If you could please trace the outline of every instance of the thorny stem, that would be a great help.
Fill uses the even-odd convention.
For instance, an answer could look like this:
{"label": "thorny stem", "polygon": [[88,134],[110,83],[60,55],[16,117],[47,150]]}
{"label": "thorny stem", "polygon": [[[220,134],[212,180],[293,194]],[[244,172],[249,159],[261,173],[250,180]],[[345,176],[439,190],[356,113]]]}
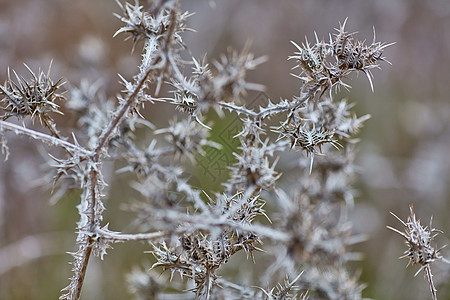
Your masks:
{"label": "thorny stem", "polygon": [[[294,111],[309,100],[313,98],[317,91],[321,87],[317,86],[314,91],[303,95],[302,97],[290,105],[286,106],[282,106],[278,105],[274,107],[263,109],[257,112],[244,106],[236,106],[226,102],[218,102],[219,106],[223,107],[227,109],[232,110],[240,114],[244,114],[255,119],[260,122],[261,120],[270,115],[290,111],[289,118]],[[171,66],[174,71],[174,74],[179,82],[184,82],[184,77],[175,62],[171,59],[169,59]]]}
{"label": "thorny stem", "polygon": [[148,241],[158,239],[170,235],[166,232],[159,231],[155,232],[147,233],[125,234],[118,232],[108,231],[100,228],[95,231],[102,236],[102,238],[110,240],[114,242],[138,241]]}
{"label": "thorny stem", "polygon": [[115,117],[109,124],[107,128],[104,132],[100,138],[98,143],[95,149],[95,153],[93,159],[94,161],[98,161],[101,153],[106,143],[110,138],[113,131],[119,126],[120,122],[130,107],[134,102],[137,96],[153,68],[149,68],[145,74],[136,87],[132,94],[130,94],[127,101],[120,109],[117,113]]}
{"label": "thorny stem", "polygon": [[71,299],[79,299],[87,268],[90,256],[92,252],[92,245],[88,245],[90,246],[84,248],[82,254],[83,259],[80,272],[76,272],[78,273],[74,276],[77,276],[75,280],[76,280],[75,290],[73,290],[73,294],[71,295]]}
{"label": "thorny stem", "polygon": [[[148,77],[153,69],[150,67],[145,74],[141,79],[133,92],[129,97],[126,103],[121,108],[117,113],[115,118],[109,123],[108,128],[101,136],[97,145],[95,152],[94,160],[98,160],[100,154],[102,149],[111,136],[111,135],[114,130],[119,124],[122,119],[127,112],[130,107],[134,102],[137,96]],[[169,46],[174,29],[176,20],[176,15],[175,10],[171,10],[171,21],[164,47],[165,52],[169,52]],[[152,65],[156,65],[161,62],[155,61]],[[174,63],[171,65],[175,65]]]}
{"label": "thorny stem", "polygon": [[277,114],[289,111],[288,119],[293,115],[294,111],[313,97],[314,93],[311,94],[306,94],[302,97],[293,103],[287,106],[283,106],[279,105],[273,107],[262,109],[258,112],[256,112],[251,109],[247,108],[243,106],[237,106],[224,102],[219,102],[219,105],[227,109],[232,110],[240,114],[244,114],[250,117],[252,117],[259,122],[263,119],[270,115]]}
{"label": "thorny stem", "polygon": [[[152,69],[151,67],[141,79],[133,92],[129,96],[126,102],[119,110],[115,116],[108,125],[107,128],[102,135],[94,151],[94,154],[92,158],[93,167],[92,165],[90,170],[91,188],[91,196],[88,200],[89,217],[89,231],[92,232],[99,220],[99,216],[96,215],[96,206],[98,201],[97,188],[98,171],[95,165],[101,163],[100,156],[107,142],[110,138],[113,132],[119,125],[124,116],[134,102],[138,94],[148,77]],[[71,296],[71,299],[79,299],[91,252],[92,252],[93,242],[93,238],[82,233],[79,233],[85,235],[85,236],[80,244],[83,249],[81,254],[82,260],[81,270],[75,274],[75,287]]]}
{"label": "thorny stem", "polygon": [[84,156],[88,157],[94,154],[93,152],[86,149],[80,146],[63,140],[54,136],[53,136],[26,128],[12,123],[0,120],[0,131],[6,131],[8,130],[13,132],[18,135],[24,135],[34,139],[39,140],[47,144],[55,146],[59,146],[65,149],[69,152],[74,153],[78,153]]}
{"label": "thorny stem", "polygon": [[432,300],[437,300],[437,291],[434,285],[434,283],[432,279],[432,274],[430,265],[427,265],[425,268],[425,275],[429,284],[431,295],[432,293]]}
{"label": "thorny stem", "polygon": [[201,297],[202,295],[204,299],[208,300],[210,299],[212,286],[213,281],[211,272],[208,271],[206,274],[206,283],[204,289],[206,290],[202,293]]}
{"label": "thorny stem", "polygon": [[[95,228],[98,224],[100,217],[96,213],[96,208],[100,195],[97,195],[98,179],[98,172],[97,165],[101,163],[101,155],[114,130],[118,127],[131,106],[135,103],[137,96],[143,87],[153,68],[149,67],[145,74],[138,83],[131,94],[129,94],[127,101],[120,108],[101,135],[95,148],[92,160],[93,165],[90,170],[91,188],[91,196],[88,200],[89,216],[89,232],[94,232]],[[72,289],[71,299],[79,299],[82,287],[94,241],[92,236],[88,236],[83,233],[79,233],[85,235],[85,236],[80,244],[83,249],[81,254],[82,258],[82,263],[80,271],[75,274],[75,280],[76,284],[74,290]],[[173,23],[169,29],[169,33],[166,40],[165,49],[168,48],[175,25]],[[173,22],[175,19],[175,11],[173,9],[170,16]],[[152,65],[158,65],[157,60]]]}
{"label": "thorny stem", "polygon": [[[69,293],[70,299],[76,300],[80,298],[81,292],[89,261],[93,246],[93,240],[92,236],[82,232],[83,228],[79,228],[79,235],[82,235],[82,240],[79,242],[81,253],[80,252],[81,262],[79,271],[75,272],[74,279],[73,277],[72,282],[75,282],[75,287],[71,289]],[[98,176],[97,172],[94,167],[91,167],[90,173],[91,185],[91,195],[90,200],[88,205],[89,211],[89,221],[88,228],[89,232],[93,231],[99,218],[95,216],[95,207],[97,203],[96,189],[97,185],[96,181]]]}

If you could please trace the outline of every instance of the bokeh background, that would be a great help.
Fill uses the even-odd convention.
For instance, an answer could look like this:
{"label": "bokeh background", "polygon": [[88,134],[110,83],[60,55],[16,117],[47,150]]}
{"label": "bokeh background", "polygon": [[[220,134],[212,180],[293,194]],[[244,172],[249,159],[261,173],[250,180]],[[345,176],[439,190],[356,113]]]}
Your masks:
{"label": "bokeh background", "polygon": [[[368,234],[368,240],[354,249],[364,253],[364,259],[352,267],[361,272],[361,281],[368,284],[363,296],[378,299],[430,299],[428,287],[422,275],[413,278],[416,269],[397,259],[405,249],[401,237],[386,229],[385,225],[401,226],[390,214],[390,210],[405,220],[408,213],[408,205],[413,204],[417,215],[426,225],[433,214],[433,226],[445,231],[437,240],[439,245],[447,244],[450,237],[450,124],[450,2],[446,0],[389,0],[367,1],[353,0],[337,1],[327,0],[193,1],[185,0],[181,6],[194,13],[187,24],[198,32],[185,34],[186,45],[195,57],[216,58],[230,46],[240,50],[249,39],[256,56],[266,55],[269,60],[249,75],[250,81],[264,84],[271,99],[290,98],[299,93],[299,81],[290,75],[293,62],[286,60],[295,50],[290,41],[303,42],[305,37],[312,41],[315,30],[319,37],[325,37],[348,16],[347,29],[357,32],[360,39],[372,40],[374,25],[378,41],[397,43],[386,49],[385,55],[393,65],[383,64],[381,70],[374,70],[375,93],[371,92],[369,84],[363,75],[351,79],[352,91],[341,91],[336,99],[345,97],[356,103],[358,114],[372,114],[360,135],[361,141],[357,161],[360,173],[356,187],[359,196],[351,215],[356,232]],[[62,76],[67,80],[66,89],[79,85],[81,80],[100,83],[106,97],[114,97],[120,90],[117,73],[129,78],[136,73],[139,60],[139,47],[131,54],[131,41],[123,42],[124,36],[112,37],[122,23],[112,15],[120,11],[113,0],[0,0],[0,82],[5,82],[8,66],[25,75],[24,61],[34,70],[47,69],[53,59],[52,73],[54,78]],[[0,160],[0,299],[56,299],[71,275],[70,257],[66,252],[75,250],[75,225],[78,220],[76,206],[79,200],[79,192],[73,191],[56,203],[50,203],[51,192],[44,176],[48,159],[45,148],[25,138],[8,135],[11,154],[8,161]],[[125,275],[138,266],[151,266],[150,254],[142,254],[149,246],[137,243],[114,246],[103,262],[93,259],[90,264],[83,294],[85,299],[128,299]],[[122,209],[131,196],[124,183],[128,180],[125,175],[112,181],[105,219],[112,229],[127,228],[133,216]],[[433,269],[440,299],[450,299],[450,267],[443,264],[436,264]],[[158,126],[166,126],[174,108],[158,104],[146,106],[145,116]],[[77,121],[69,113],[57,121],[61,130],[68,134]],[[450,252],[444,249],[442,253],[450,259]]]}

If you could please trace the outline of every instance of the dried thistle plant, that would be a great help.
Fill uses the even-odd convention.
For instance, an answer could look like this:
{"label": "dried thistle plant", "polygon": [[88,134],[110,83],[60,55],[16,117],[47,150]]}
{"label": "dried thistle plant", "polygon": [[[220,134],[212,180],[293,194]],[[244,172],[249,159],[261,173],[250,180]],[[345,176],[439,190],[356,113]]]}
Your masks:
{"label": "dried thistle plant", "polygon": [[[300,73],[295,75],[302,80],[299,94],[276,102],[271,100],[251,109],[244,104],[248,90],[262,91],[264,86],[247,81],[247,73],[265,61],[265,57],[255,58],[247,44],[242,51],[229,50],[217,60],[210,62],[206,56],[200,60],[195,58],[181,59],[181,54],[186,48],[183,38],[189,13],[181,11],[179,1],[161,0],[146,7],[137,1],[133,4],[117,2],[123,14],[116,16],[125,24],[115,32],[133,40],[133,50],[142,45],[142,57],[137,73],[130,79],[120,78],[124,90],[113,100],[101,95],[99,83],[82,82],[79,88],[74,88],[66,106],[78,116],[78,129],[73,136],[73,142],[58,136],[55,125],[48,113],[59,112],[56,102],[61,99],[61,81],[54,83],[46,74],[33,75],[30,83],[18,75],[16,84],[10,78],[1,89],[1,103],[5,113],[0,123],[0,132],[11,131],[66,150],[63,157],[51,154],[54,161],[54,176],[62,183],[61,192],[75,185],[82,191],[78,208],[80,219],[77,225],[77,248],[73,253],[73,276],[60,299],[79,299],[90,261],[96,256],[102,259],[114,243],[144,241],[152,246],[153,273],[134,272],[128,278],[130,289],[138,297],[163,298],[167,291],[176,291],[180,299],[361,299],[364,286],[358,282],[358,274],[349,273],[346,263],[359,257],[350,251],[351,245],[364,240],[361,236],[353,235],[347,215],[354,202],[354,195],[351,185],[356,172],[354,164],[357,133],[369,115],[358,117],[352,111],[353,105],[344,100],[334,101],[333,94],[337,87],[350,87],[345,81],[352,72],[364,72],[373,90],[371,70],[384,61],[383,50],[390,45],[374,41],[369,46],[345,31],[346,20],[328,42],[316,38],[313,44],[307,41],[300,46],[293,42],[297,52],[289,58],[295,61]],[[244,125],[234,137],[239,144],[238,149],[232,153],[238,162],[226,166],[230,176],[223,184],[225,191],[208,191],[192,185],[189,166],[184,158],[195,161],[196,156],[205,154],[207,147],[220,151],[220,145],[208,139],[212,125],[205,116],[214,109],[220,118],[226,117],[225,111],[232,112]],[[132,226],[138,232],[130,233],[110,229],[104,213],[106,200],[109,196],[108,183],[113,175],[107,177],[105,163],[118,161],[125,165],[117,173],[131,172],[135,179],[130,185],[139,193],[127,207],[136,216]],[[141,110],[144,104],[152,105],[156,100],[184,113],[185,118],[177,118],[161,126],[144,119]],[[245,254],[254,269],[253,283],[236,283],[244,268],[237,268],[235,278],[225,279],[221,272],[234,261],[239,252]],[[48,135],[6,122],[12,116],[37,118],[52,132]],[[280,158],[289,157],[293,180],[286,179],[277,163]],[[150,141],[136,141],[135,128],[140,127],[151,136]],[[154,279],[156,270],[168,270],[171,281]],[[268,266],[264,271],[257,271],[259,262],[255,252],[261,252]],[[440,259],[439,252],[424,252],[428,255],[425,265],[426,271],[431,260]],[[163,86],[173,90],[168,95],[159,96]],[[275,118],[281,122],[274,125],[270,118]],[[319,156],[313,167],[314,155]],[[263,289],[254,286],[275,287]]]}

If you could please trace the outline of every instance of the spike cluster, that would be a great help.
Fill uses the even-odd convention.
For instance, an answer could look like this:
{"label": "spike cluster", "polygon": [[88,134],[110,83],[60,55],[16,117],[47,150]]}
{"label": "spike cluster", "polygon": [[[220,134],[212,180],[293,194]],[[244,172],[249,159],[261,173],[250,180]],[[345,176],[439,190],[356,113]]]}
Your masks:
{"label": "spike cluster", "polygon": [[307,155],[311,155],[310,170],[311,174],[315,154],[321,155],[322,153],[321,149],[322,145],[328,143],[332,145],[337,149],[340,145],[337,141],[333,139],[334,131],[326,130],[322,128],[321,129],[317,129],[314,127],[310,129],[308,124],[299,124],[296,125],[290,124],[281,127],[283,128],[279,131],[280,135],[279,139],[288,138],[291,144],[291,150],[295,145],[301,149],[306,151]]}
{"label": "spike cluster", "polygon": [[37,75],[25,64],[25,66],[31,75],[32,79],[28,81],[19,75],[13,70],[16,79],[16,83],[11,77],[8,68],[8,79],[2,87],[0,84],[0,107],[4,112],[2,119],[5,120],[10,117],[15,116],[22,119],[28,116],[33,120],[38,119],[41,125],[49,129],[52,135],[58,136],[55,126],[54,121],[49,113],[55,113],[62,114],[57,103],[59,101],[64,100],[63,92],[58,91],[64,83],[62,78],[55,82],[50,77],[51,64],[47,73],[39,71]]}
{"label": "spike cluster", "polygon": [[[365,41],[360,41],[355,38],[353,33],[349,33],[345,29],[347,18],[341,26],[337,29],[337,33],[330,37],[329,43],[321,40],[315,34],[316,42],[312,47],[307,40],[302,46],[292,42],[298,51],[289,59],[295,59],[298,63],[297,67],[301,67],[302,71],[305,76],[297,76],[305,82],[302,88],[302,94],[314,95],[319,91],[323,94],[327,90],[335,86],[341,86],[348,87],[350,86],[342,81],[353,71],[360,71],[365,73],[373,90],[372,76],[371,69],[379,67],[379,61],[387,61],[383,56],[383,50],[393,44],[385,44],[375,41],[375,31],[374,34],[374,39],[371,45],[365,45]],[[334,61],[327,60],[330,57],[335,57]]]}
{"label": "spike cluster", "polygon": [[[127,39],[133,38],[134,45],[141,40],[148,40],[156,37],[160,38],[166,34],[170,27],[174,25],[170,17],[170,10],[165,8],[164,6],[155,7],[155,10],[162,9],[160,14],[158,10],[151,13],[145,10],[143,6],[137,1],[133,4],[126,2],[124,6],[120,1],[116,0],[117,3],[122,11],[123,15],[115,14],[114,15],[125,24],[113,35],[116,36],[121,33],[127,33],[128,35]],[[182,39],[180,33],[186,29],[184,26],[184,21],[190,14],[186,12],[176,19],[177,25],[181,30],[175,30],[173,38],[179,43],[182,44]]]}
{"label": "spike cluster", "polygon": [[[253,258],[253,251],[259,250],[255,245],[262,243],[257,235],[250,233],[240,232],[231,228],[227,228],[218,232],[208,235],[199,230],[191,230],[191,232],[181,235],[175,247],[170,247],[164,242],[158,246],[154,245],[153,254],[158,261],[152,267],[162,267],[165,269],[169,269],[172,273],[177,272],[182,276],[187,276],[195,281],[195,291],[198,299],[210,299],[213,285],[216,285],[215,281],[217,278],[216,271],[232,257],[236,253],[243,249],[249,256]],[[237,194],[231,197],[225,195],[217,196],[216,200],[210,199],[211,203],[209,208],[212,214],[218,219],[222,216],[228,216],[226,219],[243,224],[250,224],[257,215],[264,214],[263,204],[258,197],[253,197],[236,209],[236,205],[242,204],[243,194]]]}
{"label": "spike cluster", "polygon": [[433,240],[441,231],[432,227],[432,218],[428,227],[427,226],[423,227],[420,222],[416,217],[412,206],[410,206],[410,214],[405,222],[401,220],[398,216],[391,212],[394,217],[401,222],[404,227],[404,232],[389,226],[386,227],[399,234],[403,237],[408,248],[403,256],[399,257],[409,259],[408,264],[418,265],[420,267],[416,273],[415,276],[423,270],[429,284],[433,299],[437,299],[436,290],[432,279],[431,266],[432,263],[439,260],[448,261],[441,256],[440,251],[443,247],[436,249],[431,244]]}

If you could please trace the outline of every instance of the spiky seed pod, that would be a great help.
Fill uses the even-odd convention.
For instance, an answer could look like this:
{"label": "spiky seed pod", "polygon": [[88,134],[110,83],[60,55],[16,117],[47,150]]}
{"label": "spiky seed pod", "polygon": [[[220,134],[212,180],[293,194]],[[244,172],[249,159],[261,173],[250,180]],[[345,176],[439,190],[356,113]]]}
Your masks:
{"label": "spiky seed pod", "polygon": [[194,113],[197,109],[197,103],[192,99],[194,98],[187,96],[189,95],[184,95],[186,96],[180,99],[182,100],[178,103],[177,108],[179,110],[183,112],[190,113],[188,114],[194,115]]}
{"label": "spiky seed pod", "polygon": [[308,156],[311,155],[311,159],[309,171],[312,172],[312,168],[315,154],[321,155],[322,153],[321,149],[322,145],[328,143],[332,145],[337,149],[340,145],[337,141],[333,139],[334,134],[335,130],[317,129],[313,126],[311,130],[308,125],[309,124],[304,123],[302,124],[300,123],[296,125],[292,124],[282,125],[281,130],[277,131],[280,135],[279,140],[286,138],[291,141],[291,150],[295,146],[299,147],[300,149],[305,150]]}
{"label": "spiky seed pod", "polygon": [[180,82],[172,81],[171,84],[175,89],[173,92],[174,96],[171,102],[176,105],[176,109],[194,116],[197,114],[198,106],[198,96],[195,92],[197,89],[196,81],[192,80],[190,81],[186,80],[184,82]]}
{"label": "spiky seed pod", "polygon": [[[213,62],[216,70],[214,80],[211,82],[206,82],[206,86],[208,92],[204,94],[209,96],[205,98],[211,97],[217,101],[239,101],[241,96],[246,94],[246,90],[257,90],[261,91],[265,88],[261,85],[252,83],[248,83],[245,79],[247,71],[252,70],[257,66],[265,61],[266,57],[260,57],[255,59],[253,54],[249,52],[249,45],[245,46],[241,53],[229,50],[228,55],[222,55],[220,61]],[[202,86],[202,81],[199,85]]]}
{"label": "spiky seed pod", "polygon": [[420,220],[417,220],[411,204],[410,209],[410,215],[408,217],[406,222],[402,221],[398,216],[391,212],[392,215],[404,225],[404,232],[401,231],[389,226],[386,227],[399,234],[403,237],[408,248],[400,258],[409,258],[408,265],[411,264],[421,266],[415,274],[415,276],[424,270],[432,295],[432,300],[437,299],[435,286],[432,279],[431,266],[432,263],[439,260],[450,263],[440,255],[440,251],[443,247],[436,249],[430,244],[433,240],[441,231],[432,227],[432,220],[431,218],[429,227],[420,225]]}
{"label": "spiky seed pod", "polygon": [[199,116],[206,111],[213,107],[219,115],[223,117],[223,112],[219,107],[218,103],[223,101],[231,103],[240,101],[241,97],[246,94],[247,90],[253,90],[262,91],[264,87],[258,84],[250,83],[245,80],[246,73],[265,61],[265,57],[255,58],[249,51],[249,47],[247,45],[240,53],[229,50],[228,55],[222,55],[219,61],[214,61],[212,70],[206,62],[206,57],[203,58],[201,62],[193,58],[194,66],[192,70],[192,75],[189,79],[185,78],[174,80],[169,83],[175,88],[173,91],[174,97],[165,99],[176,105],[178,110],[192,114],[200,124]]}
{"label": "spiky seed pod", "polygon": [[197,61],[195,58],[191,58],[193,59],[194,66],[192,71],[193,77],[193,78],[197,83],[200,82],[205,79],[211,79],[213,75],[207,62],[206,55],[205,55],[201,61]]}
{"label": "spiky seed pod", "polygon": [[[170,248],[163,242],[158,246],[154,246],[153,253],[157,260],[153,267],[161,267],[170,269],[172,273],[177,272],[181,275],[193,279],[195,283],[195,289],[198,299],[211,299],[208,297],[201,297],[210,293],[217,277],[215,272],[235,254],[241,250],[247,253],[248,256],[252,257],[252,252],[258,249],[255,244],[263,242],[253,233],[246,233],[227,228],[220,232],[220,234],[207,234],[199,230],[186,233],[181,236],[178,241],[176,247]],[[234,205],[240,205],[243,196],[241,192],[231,196],[224,195],[218,196],[215,200],[211,200],[210,207],[212,215],[222,215],[230,213],[228,219],[243,224],[250,224],[256,216],[264,213],[262,208],[263,204],[258,197],[253,197],[239,207],[231,213]]]}
{"label": "spiky seed pod", "polygon": [[420,220],[417,220],[411,205],[410,208],[410,216],[408,216],[406,223],[393,213],[390,213],[404,225],[404,233],[392,227],[388,226],[388,228],[398,233],[405,238],[405,243],[408,248],[405,252],[405,255],[401,258],[408,258],[409,260],[408,264],[419,265],[421,266],[418,272],[419,272],[427,265],[443,257],[438,253],[440,249],[436,249],[431,246],[431,243],[438,233],[442,233],[442,231],[431,227],[431,221],[429,227],[420,225]]}
{"label": "spiky seed pod", "polygon": [[328,53],[326,52],[324,47],[318,48],[314,46],[312,48],[306,40],[306,44],[302,44],[302,46],[297,45],[295,42],[291,41],[292,44],[296,47],[298,51],[294,53],[295,55],[289,57],[289,59],[295,59],[300,64],[296,67],[300,67],[311,77],[316,77],[324,68],[323,64],[324,54]]}
{"label": "spiky seed pod", "polygon": [[334,134],[334,130],[317,129],[315,128],[309,129],[307,124],[299,124],[296,126],[292,124],[287,125],[282,127],[281,135],[290,139],[291,141],[291,150],[295,145],[306,151],[308,155],[311,154],[321,154],[321,146],[326,143],[331,143],[336,149],[339,145],[336,140],[333,139]]}
{"label": "spiky seed pod", "polygon": [[353,33],[349,33],[345,31],[346,19],[334,35],[334,40],[331,41],[332,51],[337,60],[337,66],[342,78],[349,71],[355,70],[364,72],[369,81],[372,90],[373,90],[372,75],[370,71],[371,69],[379,67],[378,65],[379,61],[386,61],[382,55],[385,48],[393,44],[385,44],[375,41],[375,28],[374,31],[374,38],[372,44],[368,45],[365,45],[364,41],[359,41],[354,38]]}
{"label": "spiky seed pod", "polygon": [[304,112],[302,112],[302,118],[308,120],[317,127],[321,126],[325,130],[334,131],[334,136],[341,140],[350,141],[358,132],[362,127],[364,122],[370,118],[370,115],[365,115],[358,118],[354,112],[350,111],[354,107],[354,103],[348,103],[345,98],[340,101],[333,101],[329,98],[325,98],[320,103],[308,103]]}
{"label": "spiky seed pod", "polygon": [[37,75],[25,64],[24,65],[30,73],[32,78],[28,81],[21,77],[13,70],[17,83],[12,79],[8,68],[8,79],[2,87],[0,84],[0,107],[5,111],[1,119],[5,120],[13,116],[22,119],[28,116],[33,120],[38,119],[41,125],[49,129],[52,135],[58,136],[54,122],[49,113],[56,113],[63,114],[59,110],[59,106],[56,102],[64,99],[63,93],[58,91],[64,83],[62,78],[55,82],[50,77],[51,63],[47,73],[43,73],[40,69]]}
{"label": "spiky seed pod", "polygon": [[[161,7],[154,7],[153,14],[145,11],[143,6],[136,1],[134,5],[127,2],[124,5],[117,0],[116,1],[123,12],[123,16],[117,14],[113,14],[121,21],[126,24],[118,30],[114,35],[115,36],[121,33],[127,33],[131,35],[127,39],[132,38],[135,45],[140,40],[144,40],[162,36],[167,32],[170,26],[171,19],[170,16],[170,9],[166,7],[160,12]],[[174,37],[177,42],[181,44],[181,38],[179,33],[188,29],[185,26],[184,21],[191,15],[187,12],[186,12],[177,16],[176,23],[177,28],[174,32]]]}

